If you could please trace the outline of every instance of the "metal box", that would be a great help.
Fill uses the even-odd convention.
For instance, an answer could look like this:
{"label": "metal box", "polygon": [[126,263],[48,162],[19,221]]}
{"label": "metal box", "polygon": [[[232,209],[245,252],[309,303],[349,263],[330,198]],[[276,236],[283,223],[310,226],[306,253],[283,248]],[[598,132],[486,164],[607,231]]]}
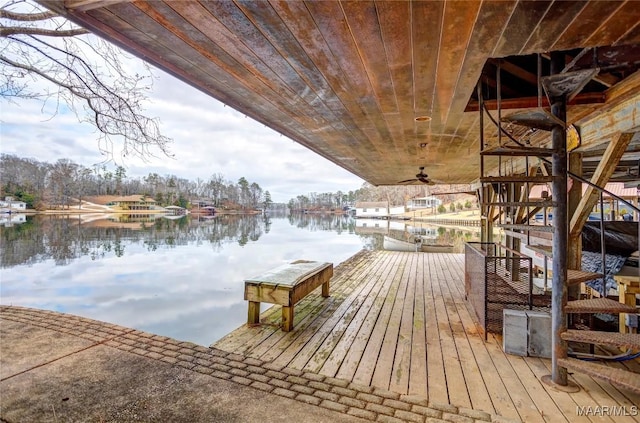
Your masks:
{"label": "metal box", "polygon": [[542,357],[547,358],[551,358],[551,317],[549,313],[537,311],[517,310],[504,309],[503,312],[503,349],[506,353],[523,356]]}

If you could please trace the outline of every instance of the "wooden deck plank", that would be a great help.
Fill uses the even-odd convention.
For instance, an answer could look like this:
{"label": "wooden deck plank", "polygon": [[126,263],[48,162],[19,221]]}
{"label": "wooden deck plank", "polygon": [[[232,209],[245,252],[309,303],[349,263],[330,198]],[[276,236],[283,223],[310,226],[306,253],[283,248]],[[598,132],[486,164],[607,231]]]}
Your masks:
{"label": "wooden deck plank", "polygon": [[360,364],[364,361],[363,356],[367,347],[375,332],[374,330],[376,325],[381,318],[384,305],[387,300],[390,296],[394,296],[400,279],[395,277],[398,268],[396,262],[400,259],[400,255],[395,255],[395,260],[390,261],[390,267],[388,267],[384,273],[384,283],[357,334],[349,350],[336,375],[336,377],[349,380],[354,380],[356,372]]}
{"label": "wooden deck plank", "polygon": [[424,298],[425,304],[425,326],[427,350],[427,379],[428,399],[433,402],[444,403],[449,403],[448,382],[446,378],[443,352],[441,342],[439,325],[435,302],[436,291],[434,290],[435,280],[437,275],[431,259],[433,255],[427,255],[424,257],[425,263]]}
{"label": "wooden deck plank", "polygon": [[408,276],[410,265],[407,260],[409,253],[402,253],[405,264],[402,273],[400,285],[395,299],[382,344],[371,382],[372,386],[389,389],[390,382],[400,327],[405,298],[407,290],[408,280]]}
{"label": "wooden deck plank", "polygon": [[[322,318],[317,319],[293,342],[289,346],[276,356],[270,354],[263,357],[263,361],[268,359],[280,366],[290,366],[292,361],[300,354],[305,354],[305,357],[309,357],[308,353],[311,348],[314,352],[317,347],[311,347],[309,343],[316,343],[323,338],[324,335],[330,331],[327,326],[332,327],[334,322],[338,320],[351,305],[355,295],[356,296],[366,287],[366,283],[360,283],[341,303],[336,302],[337,307],[332,313],[321,316]],[[370,267],[364,266],[356,277],[360,281],[364,280],[371,270]],[[375,259],[369,266],[377,266]],[[300,365],[301,369],[307,361]]]}
{"label": "wooden deck plank", "polygon": [[[569,373],[569,381],[578,385],[581,389],[577,392],[571,394],[570,397],[575,405],[576,413],[577,415],[577,408],[581,405],[600,405],[612,403],[609,396],[605,394],[605,397],[599,397],[595,391],[593,397],[590,390],[593,380],[587,376],[584,378],[579,374],[577,379],[573,374]],[[617,422],[617,416],[614,418],[605,414],[601,416],[587,416],[591,422],[598,422],[613,423]],[[551,362],[547,359],[541,359],[540,361],[549,374],[551,374]],[[580,382],[585,382],[585,385],[584,385]]]}
{"label": "wooden deck plank", "polygon": [[[484,342],[478,331],[473,312],[464,298],[464,268],[460,257],[456,257],[456,261],[460,266],[446,266],[447,271],[451,273],[451,279],[461,283],[447,285],[454,300],[467,337],[467,341],[481,373],[485,391],[490,398],[491,403],[497,413],[505,417],[518,418],[528,422],[540,422],[544,421],[525,386],[537,382],[532,376],[527,380],[521,380],[519,374],[513,368],[509,362],[507,354],[503,353],[501,344],[492,345],[491,340]],[[484,409],[488,406],[484,395],[476,393],[484,387],[478,383],[476,390],[470,389],[473,407]],[[472,398],[475,391],[476,398]],[[495,377],[499,374],[500,378]]]}
{"label": "wooden deck plank", "polygon": [[[442,281],[450,281],[441,285],[441,290],[445,303],[456,346],[460,359],[472,406],[487,410],[494,410],[494,405],[492,399],[488,392],[482,372],[483,368],[477,361],[472,348],[467,337],[463,320],[466,317],[461,314],[467,309],[463,308],[459,309],[456,303],[461,300],[459,292],[454,286],[459,285],[460,276],[454,273],[450,267],[445,265],[441,257],[437,257],[440,263],[440,267],[444,273]],[[504,395],[497,399],[505,404],[511,404],[505,389]],[[493,365],[490,361],[485,361],[485,365],[489,366],[489,370]],[[468,316],[465,321],[469,325],[473,325]],[[483,349],[484,345],[475,344],[480,350]],[[495,387],[499,387],[500,385],[493,383],[489,385]]]}
{"label": "wooden deck plank", "polygon": [[[501,382],[493,380],[490,376],[497,373],[493,362],[489,359],[487,354],[481,354],[486,348],[483,342],[476,336],[476,343],[472,346],[465,330],[465,326],[471,327],[475,326],[469,315],[465,317],[466,307],[458,307],[457,302],[463,301],[458,290],[453,286],[458,284],[460,276],[442,262],[442,257],[438,257],[440,268],[444,272],[442,280],[447,280],[451,282],[441,284],[441,290],[452,331],[456,348],[460,357],[460,361],[472,406],[484,410],[503,409],[501,415],[508,417],[516,417],[517,414],[507,391]],[[487,376],[491,383],[484,383]],[[491,395],[489,391],[493,391]]]}
{"label": "wooden deck plank", "polygon": [[428,394],[427,383],[427,355],[425,325],[424,287],[425,269],[425,263],[424,254],[418,257],[415,278],[415,288],[411,355],[408,394],[427,398]]}
{"label": "wooden deck plank", "polygon": [[[577,405],[571,397],[571,394],[548,387],[547,389],[551,389],[553,393],[551,397],[559,410],[566,416],[569,417],[570,423],[583,423],[592,421],[586,416],[576,414]],[[544,359],[533,358],[529,357],[526,362],[531,370],[539,380],[544,376],[549,374],[549,371],[543,361]],[[598,404],[593,404],[591,405],[595,406]]]}
{"label": "wooden deck plank", "polygon": [[378,260],[373,266],[373,270],[364,273],[364,283],[348,297],[344,301],[333,314],[315,333],[293,359],[286,365],[296,369],[305,369],[311,371],[318,371],[324,361],[340,338],[347,325],[356,313],[366,299],[378,278],[377,271],[380,267],[382,262]]}
{"label": "wooden deck plank", "polygon": [[[226,351],[232,351],[239,354],[247,354],[258,359],[261,355],[252,350],[266,340],[275,337],[271,342],[278,339],[287,333],[279,330],[279,325],[281,318],[281,306],[272,306],[261,314],[261,325],[257,327],[247,328],[247,331],[235,331],[224,337],[216,343],[216,347]],[[298,325],[302,324],[308,314],[318,313],[318,310],[331,305],[336,299],[340,299],[343,290],[348,289],[350,285],[342,283],[338,284],[333,284],[333,279],[330,293],[334,298],[325,299],[319,295],[319,290],[311,294],[296,306],[296,313],[294,319],[294,325]],[[355,268],[346,273],[351,274],[366,266],[367,261],[359,260],[354,256],[345,263],[351,262],[355,263]],[[357,284],[356,278],[351,279],[353,285]],[[334,276],[334,280],[340,277],[339,272]]]}
{"label": "wooden deck plank", "polygon": [[314,356],[316,360],[312,360],[305,366],[305,370],[314,371],[327,376],[333,376],[336,372],[349,349],[352,341],[365,316],[368,314],[372,304],[377,296],[380,288],[384,282],[384,271],[389,265],[389,261],[382,262],[369,276],[372,280],[371,289],[366,295],[358,310],[352,307],[336,326],[332,328],[330,335],[326,337],[324,341]]}
{"label": "wooden deck plank", "polygon": [[[401,285],[404,268],[404,263],[400,260],[396,267],[396,272],[392,275],[393,279],[391,287],[380,312],[373,331],[362,356],[360,363],[353,378],[353,381],[361,384],[370,385],[378,362],[378,358],[383,344],[385,333],[391,314],[395,300]],[[397,256],[402,257],[402,253],[398,253]]]}
{"label": "wooden deck plank", "polygon": [[[267,331],[271,334],[264,342],[257,345],[251,352],[252,357],[268,361],[275,359],[279,354],[299,336],[308,332],[310,327],[317,324],[317,322],[327,318],[337,309],[347,295],[360,284],[356,281],[359,276],[359,272],[365,271],[371,258],[356,261],[347,261],[347,271],[343,270],[345,267],[339,267],[332,281],[332,295],[325,301],[321,301],[317,296],[314,301],[317,307],[313,314],[309,312],[310,318],[306,319],[306,313],[303,312],[301,317],[306,321],[301,321],[299,327],[293,331],[288,333],[281,331],[276,327],[268,327],[268,325],[261,329]],[[275,318],[280,314],[278,309],[273,308],[265,311],[265,322]],[[247,328],[248,332],[258,328]],[[259,336],[259,331],[255,336]]]}
{"label": "wooden deck plank", "polygon": [[351,379],[354,374],[374,325],[393,279],[388,275],[393,269],[399,257],[392,257],[380,271],[380,279],[376,285],[375,291],[373,290],[363,305],[363,312],[353,319],[343,336],[330,355],[320,371],[321,374],[333,377],[336,376],[342,378]]}
{"label": "wooden deck plank", "polygon": [[437,259],[438,255],[434,254],[429,261],[432,270],[430,273],[433,285],[434,301],[438,322],[439,334],[443,357],[447,357],[444,361],[446,379],[449,401],[453,405],[471,408],[471,400],[465,378],[460,355],[457,349],[452,327],[452,323],[449,319],[445,302],[444,295],[446,288],[442,286],[447,284],[442,267],[441,262]]}
{"label": "wooden deck plank", "polygon": [[[573,379],[582,389],[587,396],[583,398],[587,401],[591,401],[592,404],[612,404],[614,401],[607,391],[603,390],[597,382],[590,376],[578,373],[573,373],[571,376]],[[623,415],[619,415],[614,417],[608,416],[608,420],[618,423],[637,423],[637,420],[631,416]],[[587,399],[588,395],[591,399]]]}
{"label": "wooden deck plank", "polygon": [[[290,332],[286,332],[275,329],[271,329],[270,334],[249,349],[249,355],[253,357],[263,359],[272,357],[263,357],[267,354],[273,354],[277,348],[283,350],[291,344],[298,336],[308,330],[308,326],[312,324],[317,319],[331,314],[337,308],[344,298],[350,294],[359,283],[357,279],[361,271],[365,270],[368,262],[362,261],[349,271],[335,274],[332,280],[332,286],[329,299],[325,299],[316,294],[314,299],[308,301],[308,306],[303,310],[296,309],[296,317],[294,330]],[[277,315],[279,312],[275,310],[272,312]],[[301,304],[305,302],[304,299]]]}
{"label": "wooden deck plank", "polygon": [[410,369],[412,358],[412,348],[415,298],[416,274],[417,263],[418,257],[422,258],[420,254],[416,254],[408,253],[409,265],[405,276],[408,280],[406,293],[403,306],[396,348],[391,374],[389,390],[403,394],[408,394]]}
{"label": "wooden deck plank", "polygon": [[[583,388],[581,392],[569,394],[557,391],[541,382],[540,377],[549,374],[549,360],[509,355],[503,352],[501,337],[491,333],[486,343],[470,305],[464,297],[464,255],[455,254],[370,251],[351,261],[344,269],[337,265],[332,284],[332,297],[324,301],[315,292],[303,300],[295,313],[300,319],[293,331],[287,334],[268,324],[258,328],[243,327],[223,339],[226,346],[233,345],[245,354],[282,366],[302,369],[367,385],[385,388],[403,394],[417,395],[434,403],[446,403],[484,411],[511,419],[537,423],[550,422],[607,422],[640,423],[639,416],[587,416],[577,414],[580,407],[624,407],[628,410],[640,402],[640,396],[616,388],[608,383],[578,374],[571,376]],[[269,310],[262,315],[265,322],[277,322],[280,318],[278,310]],[[633,367],[639,364],[635,362],[627,366]],[[619,363],[608,365],[625,366]]]}
{"label": "wooden deck plank", "polygon": [[[523,404],[517,408],[522,417],[533,415],[533,421],[538,421],[542,419],[545,421],[563,423],[572,421],[567,418],[558,407],[541,380],[533,373],[532,369],[528,366],[526,358],[514,355],[506,354],[507,359],[523,384],[533,403],[534,404]],[[490,334],[489,342],[494,342],[501,347],[501,341]]]}

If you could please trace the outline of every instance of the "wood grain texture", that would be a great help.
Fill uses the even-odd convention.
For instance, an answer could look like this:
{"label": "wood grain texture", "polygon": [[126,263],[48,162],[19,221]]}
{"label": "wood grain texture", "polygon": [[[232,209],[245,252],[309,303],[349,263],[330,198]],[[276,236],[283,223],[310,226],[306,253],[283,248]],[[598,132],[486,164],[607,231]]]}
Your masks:
{"label": "wood grain texture", "polygon": [[[533,422],[556,422],[591,421],[587,416],[576,416],[576,407],[597,404],[629,406],[640,401],[640,396],[583,375],[575,375],[575,381],[584,389],[578,394],[560,393],[541,382],[540,377],[550,373],[549,360],[508,355],[503,352],[501,336],[490,334],[486,342],[471,307],[464,298],[464,255],[455,254],[370,251],[341,269],[342,265],[336,266],[331,297],[324,302],[317,291],[303,299],[296,308],[294,330],[286,333],[271,325],[240,328],[214,346],[260,359],[274,364],[355,382],[359,384],[387,389],[397,393],[414,395],[436,403],[447,403],[497,414],[505,418]],[[261,322],[280,320],[280,307],[273,307],[262,314]],[[631,364],[614,363],[610,365],[640,372],[640,359]],[[637,415],[620,421],[638,422]]]}
{"label": "wood grain texture", "polygon": [[[585,48],[626,46],[621,63],[636,63],[628,69],[608,71],[586,86],[579,104],[569,106],[567,121],[580,126],[597,118],[616,122],[620,127],[635,128],[632,115],[616,115],[605,96],[634,77],[640,60],[640,10],[637,1],[515,0],[461,1],[349,1],[185,1],[67,2],[41,0],[42,4],[84,26],[248,116],[264,124],[375,185],[392,185],[415,176],[417,166],[439,165],[427,170],[432,179],[445,183],[473,183],[479,176],[478,146],[480,133],[478,115],[466,111],[477,107],[476,86],[481,78],[495,108],[496,82],[488,73],[487,63],[500,58],[522,68],[529,78],[503,83],[504,107],[531,108],[535,99],[536,63],[523,60],[524,55],[547,54],[551,51],[568,50],[567,61]],[[589,136],[582,140],[584,149],[603,145],[609,140]],[[549,144],[549,135],[539,132],[531,138],[538,145]],[[495,137],[496,129],[487,124],[486,137]],[[631,98],[640,97],[637,89]]]}

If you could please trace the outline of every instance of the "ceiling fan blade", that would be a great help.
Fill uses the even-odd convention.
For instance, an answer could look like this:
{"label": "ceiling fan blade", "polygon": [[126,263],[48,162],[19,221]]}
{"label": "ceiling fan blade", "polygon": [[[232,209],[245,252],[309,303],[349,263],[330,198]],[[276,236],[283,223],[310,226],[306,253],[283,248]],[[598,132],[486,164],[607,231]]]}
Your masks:
{"label": "ceiling fan blade", "polygon": [[414,183],[418,180],[414,178],[412,179],[410,179],[397,182],[396,184],[402,185],[403,184],[409,184]]}

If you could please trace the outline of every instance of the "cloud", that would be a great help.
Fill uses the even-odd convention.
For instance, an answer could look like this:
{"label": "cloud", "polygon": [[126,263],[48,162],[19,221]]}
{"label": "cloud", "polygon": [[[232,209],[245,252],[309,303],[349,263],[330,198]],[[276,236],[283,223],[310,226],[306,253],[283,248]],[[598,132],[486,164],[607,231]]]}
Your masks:
{"label": "cloud", "polygon": [[[156,156],[144,160],[134,157],[120,158],[117,144],[113,147],[116,162],[125,167],[129,178],[141,177],[153,172],[163,175],[170,174],[191,180],[201,179],[208,180],[211,175],[219,173],[234,182],[243,177],[269,191],[274,201],[283,202],[302,194],[355,190],[363,184],[361,179],[302,146],[184,83],[161,71],[155,71],[157,77],[145,108],[147,115],[160,118],[162,133],[175,141],[170,148],[176,158],[169,158],[156,151]],[[1,152],[53,163],[63,157],[88,167],[104,161],[106,156],[100,154],[98,142],[99,135],[91,125],[78,122],[77,116],[65,108],[55,109],[56,105],[50,102],[44,105],[37,101],[19,101],[15,104],[9,104],[3,99],[2,107]]]}

